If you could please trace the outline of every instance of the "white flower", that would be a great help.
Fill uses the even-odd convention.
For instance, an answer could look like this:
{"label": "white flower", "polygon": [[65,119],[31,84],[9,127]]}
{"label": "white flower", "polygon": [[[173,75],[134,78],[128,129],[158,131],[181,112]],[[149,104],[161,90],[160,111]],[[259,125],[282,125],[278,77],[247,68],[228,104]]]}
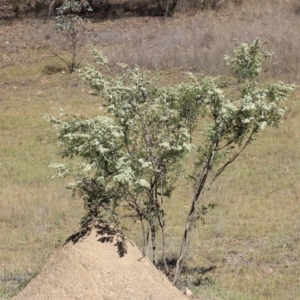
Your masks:
{"label": "white flower", "polygon": [[143,179],[138,179],[140,180],[136,181],[136,184],[142,187],[144,187],[150,189],[150,184],[147,180]]}
{"label": "white flower", "polygon": [[264,130],[264,129],[267,124],[267,123],[268,122],[264,121],[260,124],[259,128],[260,126],[260,130]]}

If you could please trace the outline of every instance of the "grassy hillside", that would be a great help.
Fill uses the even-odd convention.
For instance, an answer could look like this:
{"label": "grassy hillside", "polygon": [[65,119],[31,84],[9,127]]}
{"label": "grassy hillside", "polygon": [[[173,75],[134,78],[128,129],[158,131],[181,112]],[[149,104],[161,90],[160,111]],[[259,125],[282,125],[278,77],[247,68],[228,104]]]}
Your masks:
{"label": "grassy hillside", "polygon": [[[38,273],[53,253],[78,226],[82,213],[81,199],[72,198],[63,180],[51,180],[54,171],[48,168],[49,164],[61,160],[56,154],[59,150],[54,130],[40,115],[46,113],[57,115],[60,107],[68,112],[86,114],[93,116],[99,114],[100,101],[82,82],[77,73],[69,74],[63,64],[51,54],[59,48],[60,53],[67,55],[61,47],[64,41],[54,32],[54,23],[35,19],[0,20],[0,138],[0,298],[10,298]],[[296,91],[287,104],[288,109],[279,129],[265,131],[260,139],[256,141],[218,181],[207,195],[206,202],[218,203],[217,207],[207,215],[205,225],[199,224],[194,234],[195,238],[187,265],[186,284],[191,286],[196,298],[209,300],[216,299],[300,299],[300,271],[299,267],[300,247],[300,162],[300,123],[299,90]],[[184,80],[186,71],[193,71],[199,77],[205,74],[226,74],[223,58],[224,54],[231,54],[234,38],[247,42],[258,36],[270,39],[267,49],[275,53],[272,60],[266,67],[263,80],[279,79],[288,82],[300,83],[300,55],[299,51],[300,35],[299,4],[291,1],[254,1],[245,1],[240,5],[231,4],[218,12],[177,13],[172,19],[148,18],[129,18],[90,24],[91,34],[90,41],[102,50],[112,63],[123,62],[133,65],[137,64],[159,78],[161,83],[174,84]],[[182,180],[169,206],[171,212],[168,225],[169,253],[176,255],[181,238],[190,192]],[[140,240],[137,229],[138,224],[129,224],[128,235],[139,244]],[[91,60],[85,49],[82,65]]]}

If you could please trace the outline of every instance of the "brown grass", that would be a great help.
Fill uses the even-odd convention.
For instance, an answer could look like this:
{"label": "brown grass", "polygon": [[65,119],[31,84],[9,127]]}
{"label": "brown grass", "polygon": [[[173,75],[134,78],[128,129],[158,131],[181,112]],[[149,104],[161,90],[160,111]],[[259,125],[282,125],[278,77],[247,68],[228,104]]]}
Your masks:
{"label": "brown grass", "polygon": [[[49,164],[60,160],[56,154],[59,150],[54,130],[40,117],[42,113],[58,114],[59,106],[69,112],[93,115],[99,114],[100,100],[91,94],[89,88],[83,85],[77,74],[68,74],[61,62],[51,56],[51,47],[60,47],[63,41],[55,34],[52,23],[29,19],[20,21],[0,22],[0,62],[1,66],[0,83],[0,178],[0,297],[9,298],[25,285],[28,280],[38,273],[53,252],[78,225],[82,214],[81,199],[73,199],[65,187],[67,181],[49,180],[54,171],[48,169]],[[287,104],[288,110],[280,129],[264,131],[260,139],[256,141],[220,179],[206,196],[205,204],[212,202],[219,205],[205,217],[206,224],[198,226],[194,234],[194,240],[187,266],[204,268],[187,274],[187,283],[200,299],[297,299],[300,293],[299,248],[300,213],[299,198],[300,178],[299,91]],[[216,12],[198,12],[192,15],[178,14],[172,19],[131,18],[90,24],[92,32],[90,41],[102,49],[113,63],[121,61],[132,65],[138,64],[159,76],[162,83],[170,84],[180,82],[184,76],[184,71],[192,70],[201,74],[226,74],[222,56],[231,53],[233,47],[232,38],[250,42],[256,36],[270,39],[268,49],[274,52],[274,58],[266,69],[266,80],[273,78],[299,83],[300,56],[298,51],[300,18],[296,11],[296,4],[284,1],[264,1],[259,3],[254,0]],[[168,205],[168,249],[170,254],[177,254],[190,197],[190,192],[182,178],[177,191]],[[128,223],[130,237],[139,243],[138,224]],[[85,51],[83,64],[91,60]],[[202,271],[212,266],[212,271]]]}

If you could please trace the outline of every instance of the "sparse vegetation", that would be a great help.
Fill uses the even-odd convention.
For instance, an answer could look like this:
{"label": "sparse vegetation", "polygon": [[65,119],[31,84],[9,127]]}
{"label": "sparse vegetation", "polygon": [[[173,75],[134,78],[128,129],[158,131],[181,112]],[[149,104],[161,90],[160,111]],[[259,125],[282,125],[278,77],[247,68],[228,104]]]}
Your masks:
{"label": "sparse vegetation", "polygon": [[[20,281],[4,279],[21,278],[28,279],[30,274],[37,274],[55,250],[78,225],[78,221],[83,215],[81,199],[72,199],[64,187],[67,182],[49,180],[54,171],[48,169],[48,165],[57,159],[56,136],[40,116],[44,111],[55,116],[60,106],[65,110],[93,117],[99,114],[100,103],[87,87],[82,84],[76,72],[67,75],[60,72],[49,75],[44,74],[44,67],[54,65],[60,68],[66,67],[50,54],[49,43],[61,44],[64,40],[55,35],[53,22],[46,23],[33,19],[8,20],[0,19],[1,70],[0,81],[0,131],[1,137],[0,154],[0,237],[0,297],[9,298],[18,292]],[[227,171],[227,177],[222,176],[206,195],[205,206],[218,200],[219,205],[205,216],[205,225],[196,227],[190,253],[184,266],[182,284],[190,286],[196,297],[210,299],[297,299],[299,295],[299,237],[300,223],[299,192],[300,182],[298,127],[299,129],[299,90],[286,104],[287,108],[279,131],[275,129],[262,133],[262,138],[241,155],[240,161]],[[233,3],[217,13],[210,11],[184,15],[179,14],[179,7],[173,18],[160,19],[142,18],[123,19],[87,25],[92,33],[88,41],[101,48],[112,64],[122,61],[130,65],[137,64],[150,71],[153,76],[159,76],[161,85],[172,85],[186,81],[185,71],[197,72],[196,77],[201,78],[202,74],[225,74],[225,65],[222,61],[223,54],[231,52],[233,38],[249,43],[256,35],[270,40],[269,52],[274,50],[273,57],[263,70],[262,82],[269,83],[268,74],[272,74],[272,78],[299,83],[299,18],[297,1],[261,1],[252,0],[235,7]],[[191,192],[180,177],[177,187],[173,194],[174,202],[166,203],[165,209],[173,212],[168,221],[166,235],[169,241],[167,251],[176,257]],[[142,247],[142,241],[138,235],[140,224],[125,220],[128,235]],[[49,40],[43,39],[46,34],[51,35]]]}
{"label": "sparse vegetation", "polygon": [[66,65],[71,73],[80,66],[81,61],[78,61],[78,55],[82,50],[86,43],[88,32],[86,25],[89,19],[80,17],[78,14],[84,12],[90,12],[93,10],[87,2],[82,3],[77,1],[67,1],[57,9],[56,24],[56,29],[57,33],[62,34],[66,41],[68,50],[71,55],[71,60],[66,59],[61,55],[57,52],[54,52],[55,56],[61,59]]}

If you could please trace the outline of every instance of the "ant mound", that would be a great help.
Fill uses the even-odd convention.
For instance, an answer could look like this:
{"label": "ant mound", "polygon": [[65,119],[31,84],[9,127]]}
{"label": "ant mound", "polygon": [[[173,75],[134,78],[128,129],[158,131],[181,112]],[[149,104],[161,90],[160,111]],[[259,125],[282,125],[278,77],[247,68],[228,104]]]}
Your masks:
{"label": "ant mound", "polygon": [[81,229],[68,238],[62,247],[44,267],[38,276],[34,279],[13,299],[18,300],[58,300],[71,300],[75,299],[94,300],[112,300],[116,299],[120,300],[124,299],[137,300],[155,299],[160,300],[182,300],[186,298],[179,290],[172,286],[169,280],[158,270],[154,267],[152,263],[147,257],[143,257],[136,245],[123,235],[121,231],[104,222],[96,221]]}

